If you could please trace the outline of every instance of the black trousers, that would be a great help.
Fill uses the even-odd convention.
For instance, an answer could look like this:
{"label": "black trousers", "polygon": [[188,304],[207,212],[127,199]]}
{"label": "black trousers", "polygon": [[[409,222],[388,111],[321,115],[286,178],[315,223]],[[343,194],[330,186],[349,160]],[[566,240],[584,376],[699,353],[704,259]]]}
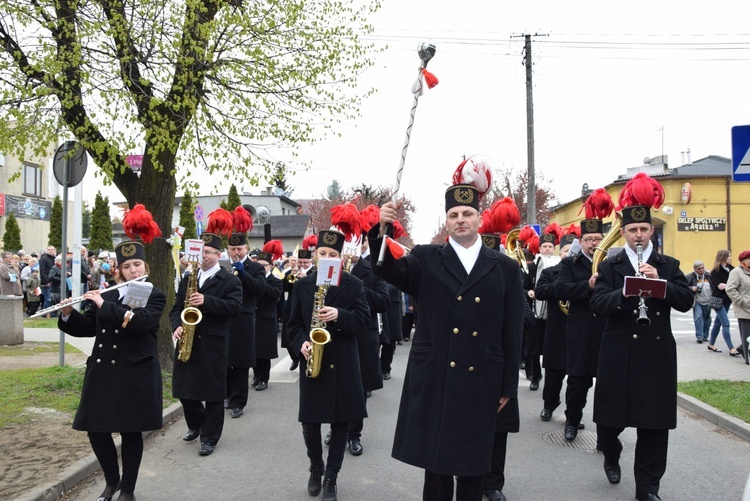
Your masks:
{"label": "black trousers", "polygon": [[[325,477],[328,478],[336,479],[341,468],[346,447],[347,423],[331,423],[331,439],[329,444],[328,457],[325,466]],[[321,437],[321,423],[302,423],[303,436],[307,451],[307,453],[312,465],[319,465],[323,463],[322,454],[323,449]]]}
{"label": "black trousers", "polygon": [[565,370],[545,369],[544,373],[545,375],[542,396],[543,394],[544,408],[553,411],[560,405],[560,397],[563,383],[565,376]]}
{"label": "black trousers", "polygon": [[416,315],[412,313],[407,313],[402,316],[402,336],[404,340],[410,339],[411,335],[411,330],[415,323]]}
{"label": "black trousers", "polygon": [[[423,490],[423,501],[453,501],[454,485],[454,477],[451,475],[441,475],[425,470],[425,476]],[[456,501],[481,501],[482,497],[482,488],[484,475],[479,476],[463,477],[456,477],[455,485],[456,489]]]}
{"label": "black trousers", "polygon": [[593,386],[593,376],[574,376],[568,375],[566,395],[566,410],[565,412],[567,420],[571,425],[577,426],[581,421],[585,404],[586,406],[588,390]]}
{"label": "black trousers", "polygon": [[504,471],[506,459],[508,432],[495,432],[494,437],[491,471],[484,477],[483,484],[483,490],[503,490],[505,480]]}
{"label": "black trousers", "polygon": [[196,400],[184,399],[180,399],[183,406],[186,423],[189,429],[197,430],[202,429],[200,437],[201,442],[207,442],[213,445],[217,444],[222,434],[224,422],[224,410],[222,401],[206,401],[204,406],[203,402]]}
{"label": "black trousers", "polygon": [[390,372],[395,349],[395,343],[388,344],[384,343],[381,343],[381,355],[380,357],[381,369],[383,373]]}
{"label": "black trousers", "polygon": [[271,360],[266,358],[256,358],[256,365],[253,370],[255,376],[259,382],[268,382],[270,377]]}
{"label": "black trousers", "polygon": [[527,374],[530,374],[531,380],[539,381],[542,377],[541,357],[543,350],[544,336],[546,325],[546,319],[537,318],[532,328],[527,331],[526,342],[527,364],[526,370]]}
{"label": "black trousers", "polygon": [[[666,472],[669,430],[665,429],[650,429],[638,428],[634,464],[634,474],[636,485],[636,494],[658,493],[661,479]],[[618,438],[624,429],[597,424],[598,442],[606,460],[610,462],[618,462],[622,449],[622,445]]]}
{"label": "black trousers", "polygon": [[243,408],[246,406],[248,398],[249,386],[249,368],[228,367],[226,381],[227,385],[227,396],[230,401],[230,408],[237,406]]}
{"label": "black trousers", "polygon": [[121,491],[125,493],[134,493],[143,451],[143,441],[141,432],[121,433],[122,443],[122,479],[119,473],[118,456],[117,450],[111,433],[88,432],[88,437],[93,450],[102,468],[107,486],[115,486],[122,480]]}

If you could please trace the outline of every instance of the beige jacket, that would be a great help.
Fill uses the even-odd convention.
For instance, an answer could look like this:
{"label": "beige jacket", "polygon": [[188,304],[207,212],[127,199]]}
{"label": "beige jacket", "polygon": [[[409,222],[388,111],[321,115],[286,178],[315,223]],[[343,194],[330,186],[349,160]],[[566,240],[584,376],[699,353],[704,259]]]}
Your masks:
{"label": "beige jacket", "polygon": [[[20,268],[17,266],[3,262],[0,265],[0,295],[11,295],[22,296],[22,292],[20,274]],[[16,278],[15,282],[11,282],[11,274],[15,274]]]}
{"label": "beige jacket", "polygon": [[743,319],[750,319],[750,271],[745,270],[742,266],[738,266],[730,271],[725,290],[727,295],[732,301],[734,308],[736,318]]}

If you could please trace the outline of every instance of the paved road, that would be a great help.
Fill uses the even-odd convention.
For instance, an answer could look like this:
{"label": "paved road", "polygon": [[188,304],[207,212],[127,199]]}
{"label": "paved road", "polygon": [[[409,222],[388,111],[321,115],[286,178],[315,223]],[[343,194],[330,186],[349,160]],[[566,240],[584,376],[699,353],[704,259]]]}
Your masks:
{"label": "paved road", "polygon": [[[223,436],[213,456],[199,457],[198,443],[186,444],[180,438],[186,428],[182,418],[148,438],[136,494],[141,501],[185,499],[246,500],[276,500],[289,501],[310,499],[306,492],[308,463],[297,417],[298,390],[295,373],[288,372],[289,359],[275,360],[268,391],[252,392],[246,414],[237,420],[227,417]],[[623,477],[621,484],[614,486],[607,482],[602,469],[602,455],[592,451],[595,444],[594,425],[591,419],[593,392],[583,418],[588,428],[581,432],[573,447],[562,439],[564,416],[560,408],[547,424],[537,418],[542,406],[541,393],[528,391],[528,381],[522,378],[520,387],[521,433],[510,435],[505,492],[509,500],[632,500],[634,495],[632,465],[636,433],[627,429],[621,436],[625,446],[622,457]],[[677,429],[671,433],[668,469],[659,492],[665,500],[713,499],[740,500],[750,469],[750,443],[694,414],[680,408]],[[421,500],[422,471],[389,458],[409,344],[397,348],[391,380],[368,401],[369,418],[365,422],[363,437],[364,455],[356,457],[346,454],[338,485],[339,499],[364,501]],[[747,380],[750,370],[739,357],[730,357],[721,340],[717,344],[724,353],[713,353],[695,342],[690,313],[673,315],[673,328],[677,339],[680,380],[711,378]],[[69,499],[73,501],[96,499],[104,485],[99,472],[95,479]],[[738,339],[738,330],[733,319],[733,338]]]}

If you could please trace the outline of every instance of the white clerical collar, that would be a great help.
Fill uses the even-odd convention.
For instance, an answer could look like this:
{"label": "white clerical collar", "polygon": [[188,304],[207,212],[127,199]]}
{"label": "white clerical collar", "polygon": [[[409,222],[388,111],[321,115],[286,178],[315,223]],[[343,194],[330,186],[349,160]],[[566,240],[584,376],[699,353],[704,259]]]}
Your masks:
{"label": "white clerical collar", "polygon": [[477,235],[475,242],[470,247],[466,248],[460,244],[451,237],[449,237],[449,243],[456,253],[468,274],[470,273],[479,255],[479,253],[483,244],[481,239]]}
{"label": "white clerical collar", "polygon": [[[630,248],[630,246],[626,245],[625,248],[626,253],[634,270],[638,273],[638,256],[636,252]],[[653,249],[653,245],[651,241],[648,241],[648,245],[643,249],[643,254],[642,258],[644,263],[648,261],[652,253]]]}

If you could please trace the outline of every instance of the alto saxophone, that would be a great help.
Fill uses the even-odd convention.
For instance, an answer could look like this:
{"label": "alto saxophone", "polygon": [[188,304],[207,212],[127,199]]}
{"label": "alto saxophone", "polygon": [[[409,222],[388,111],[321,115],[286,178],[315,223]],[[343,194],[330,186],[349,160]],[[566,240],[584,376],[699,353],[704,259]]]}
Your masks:
{"label": "alto saxophone", "polygon": [[193,293],[197,292],[197,282],[198,262],[195,260],[191,262],[191,271],[188,280],[185,295],[185,306],[181,314],[183,332],[180,341],[180,347],[178,355],[178,360],[184,362],[188,362],[191,356],[195,330],[196,325],[202,320],[202,312],[197,308],[189,305],[189,298]]}
{"label": "alto saxophone", "polygon": [[317,288],[314,298],[314,304],[311,321],[310,341],[311,345],[306,366],[306,377],[311,378],[317,378],[321,370],[324,348],[331,340],[330,334],[325,327],[325,323],[320,320],[318,314],[321,308],[325,306],[325,297],[330,286],[327,282]]}

